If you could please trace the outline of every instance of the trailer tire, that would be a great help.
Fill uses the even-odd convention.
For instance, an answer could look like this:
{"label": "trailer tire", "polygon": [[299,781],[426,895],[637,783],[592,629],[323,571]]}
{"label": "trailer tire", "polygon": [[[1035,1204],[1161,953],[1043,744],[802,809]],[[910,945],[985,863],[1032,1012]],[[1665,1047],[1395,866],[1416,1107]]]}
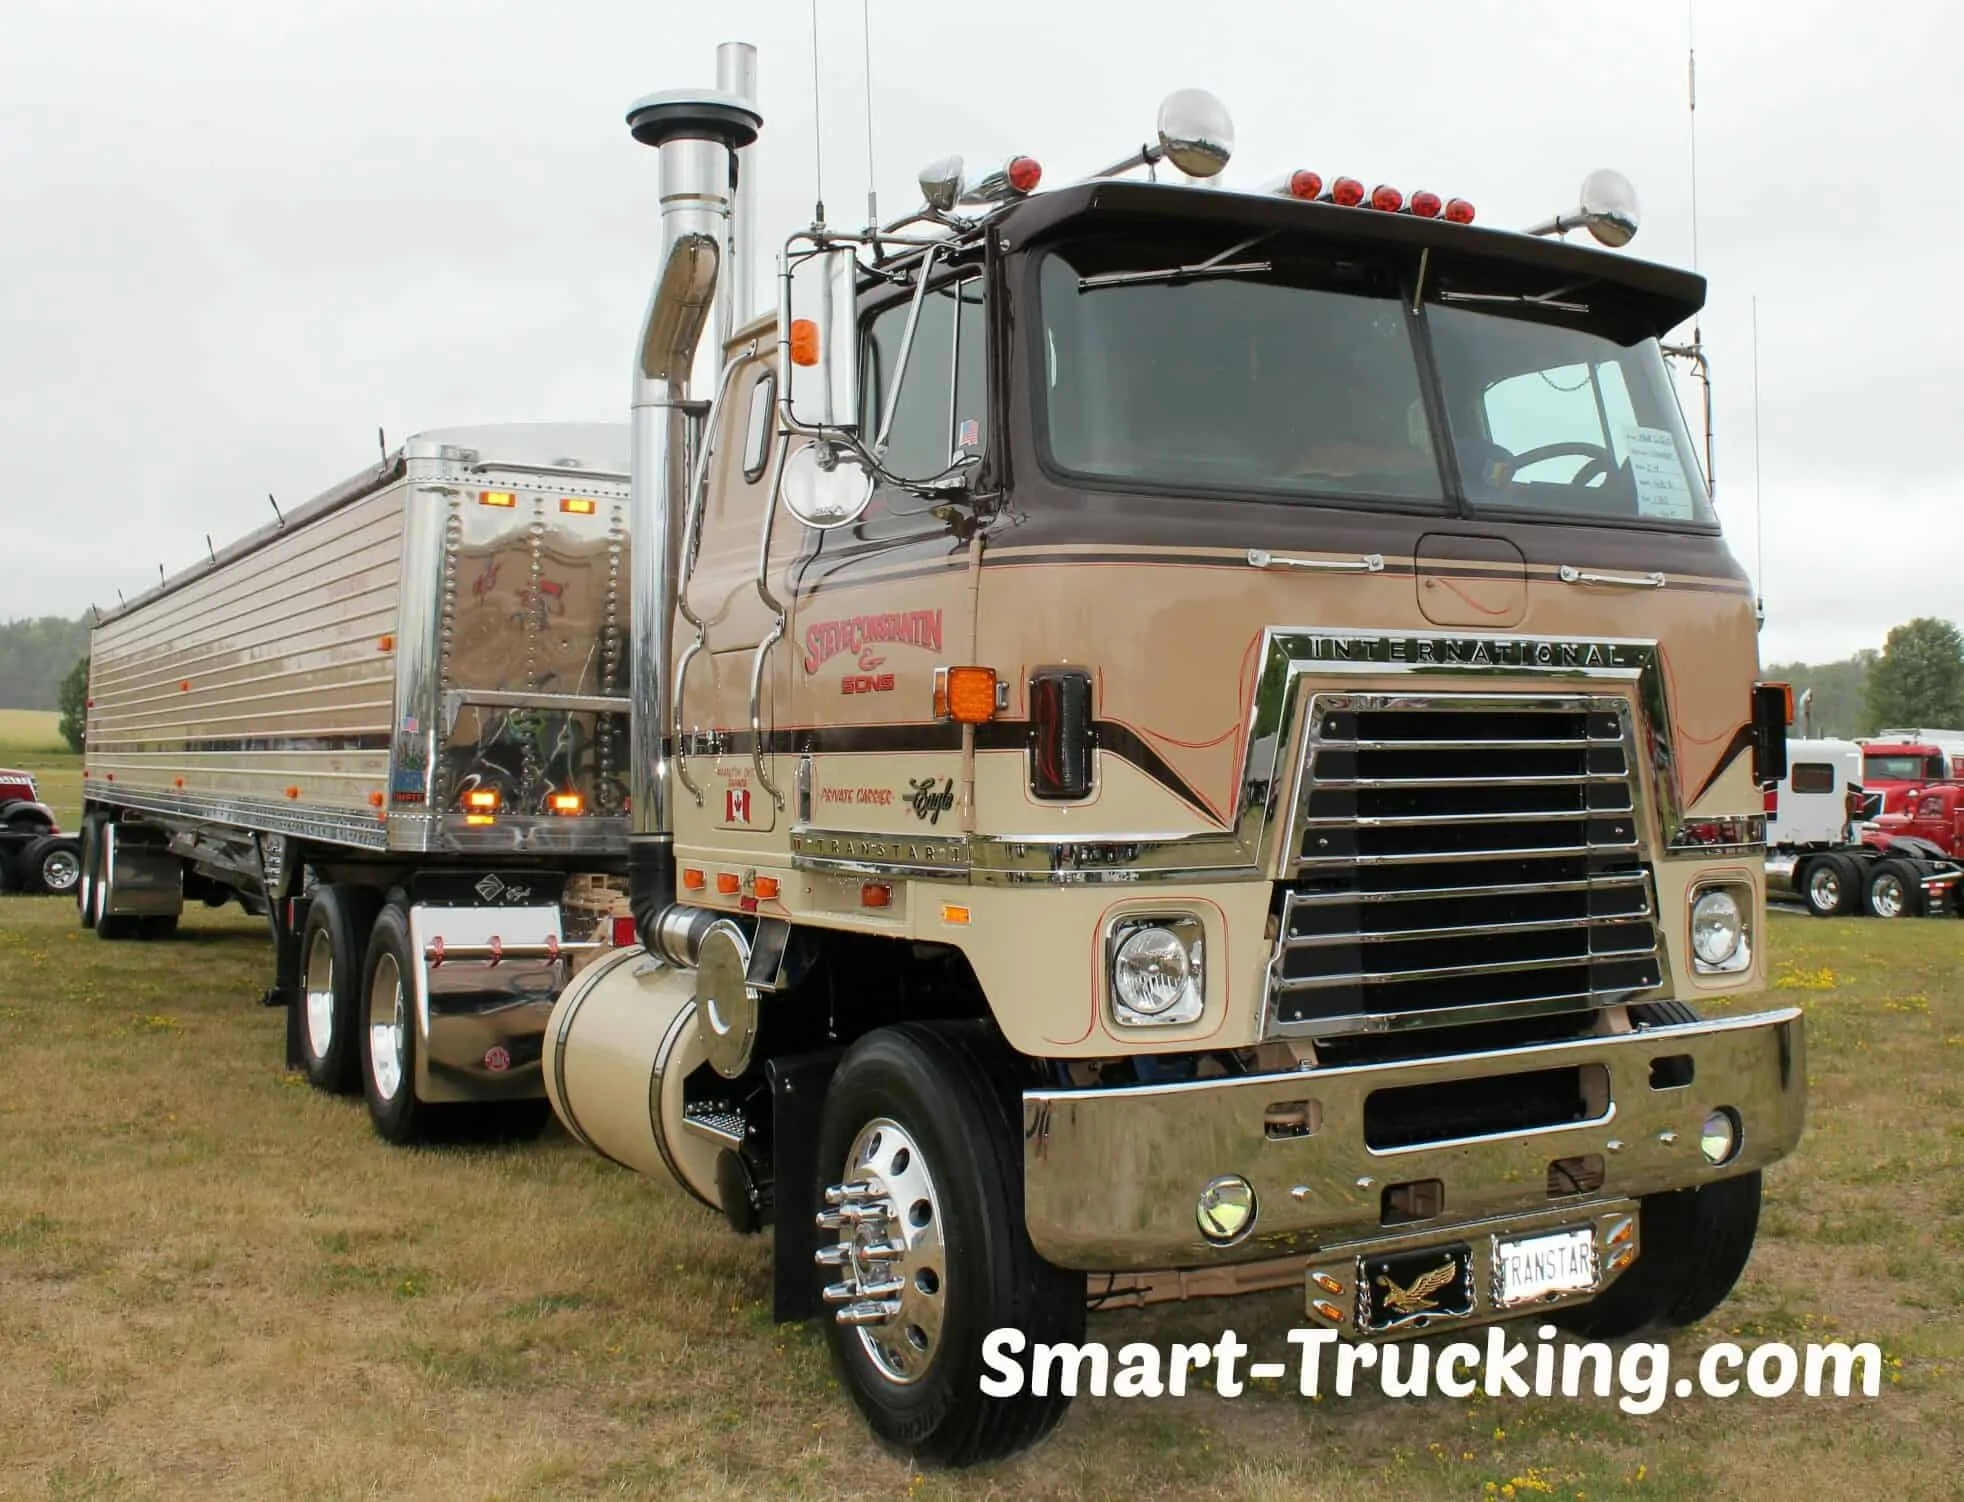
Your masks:
{"label": "trailer tire", "polygon": [[1894,858],[1887,858],[1877,862],[1868,874],[1865,886],[1866,910],[1872,917],[1889,918],[1921,916],[1924,906],[1920,879],[1910,863]]}
{"label": "trailer tire", "polygon": [[100,939],[110,942],[134,939],[139,931],[137,918],[130,915],[118,915],[111,912],[114,896],[113,862],[109,859],[114,838],[114,824],[110,823],[98,827],[97,859],[97,877],[95,885],[95,932]]}
{"label": "trailer tire", "polygon": [[402,1146],[424,1141],[438,1113],[418,1101],[415,1090],[417,1032],[414,1013],[412,967],[421,963],[411,947],[407,909],[394,901],[381,907],[372,926],[363,967],[358,1030],[358,1052],[363,1090],[375,1132],[387,1142]]}
{"label": "trailer tire", "polygon": [[80,927],[85,930],[94,929],[100,910],[100,872],[101,854],[100,821],[95,814],[84,815],[81,834],[81,879],[77,886],[78,919]]}
{"label": "trailer tire", "polygon": [[352,1094],[359,1088],[362,1064],[359,1038],[365,1020],[363,980],[370,934],[380,903],[373,889],[347,885],[331,885],[316,889],[310,900],[300,946],[301,986],[295,1005],[299,1008],[299,1065],[313,1087],[327,1093]]}
{"label": "trailer tire", "polygon": [[[1035,1443],[1057,1423],[1071,1400],[1065,1394],[990,1396],[982,1391],[984,1341],[995,1329],[1016,1329],[1028,1344],[1081,1340],[1085,1321],[1084,1279],[1048,1264],[1035,1252],[1023,1223],[1023,1149],[1018,1090],[1007,1052],[984,1023],[907,1023],[870,1032],[849,1048],[830,1081],[818,1124],[818,1202],[858,1220],[820,1229],[821,1255],[833,1259],[818,1281],[841,1280],[821,1295],[835,1368],[878,1438],[924,1463],[965,1466],[1006,1456]],[[878,1295],[843,1291],[898,1282],[900,1292]],[[867,1246],[905,1245],[898,1256],[866,1256]],[[849,1310],[865,1322],[842,1322]]]}
{"label": "trailer tire", "polygon": [[1800,874],[1799,889],[1802,900],[1810,914],[1817,917],[1832,917],[1859,911],[1863,887],[1862,872],[1851,858],[1837,854],[1824,854],[1809,861]]}

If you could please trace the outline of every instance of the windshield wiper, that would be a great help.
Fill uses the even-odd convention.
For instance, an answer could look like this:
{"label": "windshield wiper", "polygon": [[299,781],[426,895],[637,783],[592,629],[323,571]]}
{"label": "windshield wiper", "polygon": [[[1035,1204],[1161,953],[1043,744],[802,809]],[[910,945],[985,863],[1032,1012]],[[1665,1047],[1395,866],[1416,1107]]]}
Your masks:
{"label": "windshield wiper", "polygon": [[1459,292],[1452,290],[1443,290],[1437,294],[1439,301],[1446,303],[1505,304],[1524,305],[1586,315],[1590,312],[1590,304],[1564,300],[1566,295],[1577,290],[1582,284],[1572,284],[1541,294]]}
{"label": "windshield wiper", "polygon": [[1078,284],[1080,292],[1101,287],[1183,282],[1213,277],[1265,273],[1272,270],[1272,263],[1266,260],[1256,261],[1228,262],[1227,257],[1246,251],[1271,236],[1266,232],[1231,246],[1205,261],[1196,264],[1147,270],[1110,272],[1081,277]]}

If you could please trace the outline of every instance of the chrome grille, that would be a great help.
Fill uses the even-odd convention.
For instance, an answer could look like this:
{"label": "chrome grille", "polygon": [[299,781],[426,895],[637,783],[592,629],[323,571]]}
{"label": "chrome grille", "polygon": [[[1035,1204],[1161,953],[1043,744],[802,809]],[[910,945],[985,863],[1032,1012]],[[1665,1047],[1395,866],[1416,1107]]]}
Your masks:
{"label": "chrome grille", "polygon": [[1608,696],[1365,695],[1320,694],[1313,697],[1290,883],[1283,893],[1278,942],[1271,968],[1271,1023],[1280,1033],[1325,1034],[1441,1026],[1588,1009],[1661,984],[1650,875],[1642,860],[1629,705]]}

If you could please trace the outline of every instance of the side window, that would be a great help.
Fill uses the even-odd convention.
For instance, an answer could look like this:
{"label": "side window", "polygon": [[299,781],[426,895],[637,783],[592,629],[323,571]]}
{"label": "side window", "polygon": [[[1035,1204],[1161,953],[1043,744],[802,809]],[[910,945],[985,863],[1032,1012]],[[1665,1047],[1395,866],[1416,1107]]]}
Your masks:
{"label": "side window", "polygon": [[1943,817],[1943,798],[1936,796],[1924,798],[1919,813],[1919,817],[1929,819]]}
{"label": "side window", "polygon": [[1791,768],[1790,778],[1792,791],[1797,794],[1810,794],[1833,793],[1835,784],[1834,771],[1832,764],[1816,763],[1797,763]]}
{"label": "side window", "polygon": [[[962,457],[980,455],[986,441],[987,406],[985,305],[980,278],[971,276],[932,289],[923,303],[901,386],[893,405],[884,466],[903,478],[924,481],[946,476]],[[901,353],[912,298],[902,298],[871,319],[864,365],[863,436],[871,444],[886,420],[889,390]]]}
{"label": "side window", "polygon": [[774,429],[775,375],[767,370],[752,388],[744,444],[744,479],[753,485],[761,479],[769,463]]}

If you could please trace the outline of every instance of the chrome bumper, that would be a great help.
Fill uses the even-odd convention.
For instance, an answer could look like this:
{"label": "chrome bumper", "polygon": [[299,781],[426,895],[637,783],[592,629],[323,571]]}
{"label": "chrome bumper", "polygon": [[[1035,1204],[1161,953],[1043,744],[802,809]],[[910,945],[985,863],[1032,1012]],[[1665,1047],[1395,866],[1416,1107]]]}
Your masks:
{"label": "chrome bumper", "polygon": [[[1806,1075],[1801,1013],[1790,1009],[1500,1052],[1128,1089],[1028,1091],[1024,1094],[1025,1214],[1032,1241],[1043,1257],[1065,1268],[1118,1271],[1208,1266],[1414,1238],[1450,1239],[1471,1223],[1546,1221],[1567,1211],[1585,1220],[1608,1203],[1757,1170],[1791,1152],[1803,1130]],[[1609,1092],[1601,1110],[1588,1121],[1379,1150],[1366,1146],[1365,1103],[1374,1091],[1593,1065],[1606,1070]],[[1256,1190],[1257,1212],[1251,1232],[1228,1248],[1202,1238],[1194,1215],[1202,1185],[1224,1173],[1243,1175]],[[1428,1179],[1443,1184],[1443,1210],[1423,1223],[1384,1223],[1381,1208],[1386,1187]],[[1698,1146],[1703,1121],[1719,1105],[1734,1108],[1744,1128],[1739,1150],[1722,1168],[1709,1165]],[[1587,1193],[1550,1196],[1550,1164],[1556,1160],[1600,1156],[1604,1180]],[[1311,1134],[1274,1140],[1264,1126],[1272,1108],[1300,1104],[1318,1125]],[[1691,1084],[1652,1086],[1652,1060],[1688,1057]],[[1684,1078],[1681,1062],[1662,1077]]]}

